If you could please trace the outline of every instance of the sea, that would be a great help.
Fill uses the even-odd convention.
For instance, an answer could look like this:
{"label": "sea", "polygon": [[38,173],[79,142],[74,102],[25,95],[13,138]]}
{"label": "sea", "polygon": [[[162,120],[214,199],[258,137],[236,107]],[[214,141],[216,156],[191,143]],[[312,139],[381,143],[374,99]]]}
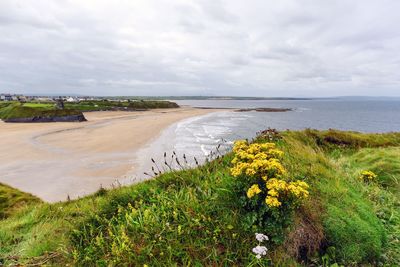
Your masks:
{"label": "sea", "polygon": [[[151,176],[160,169],[165,172],[166,162],[179,169],[180,165],[193,166],[197,162],[202,163],[206,160],[222,154],[229,150],[236,139],[251,139],[259,132],[268,128],[274,128],[278,130],[299,130],[308,128],[324,130],[329,129],[347,130],[371,133],[378,133],[400,131],[400,98],[392,100],[367,100],[363,99],[357,100],[332,99],[294,100],[183,100],[175,101],[181,106],[186,106],[208,108],[218,108],[222,110],[202,116],[190,118],[179,122],[170,127],[137,154],[137,160],[140,164],[136,174],[140,176],[145,172]],[[282,112],[259,112],[255,111],[243,112],[237,112],[230,110],[224,110],[223,108],[243,109],[248,108],[290,108],[292,111]],[[179,165],[172,155],[176,155],[179,159]]]}

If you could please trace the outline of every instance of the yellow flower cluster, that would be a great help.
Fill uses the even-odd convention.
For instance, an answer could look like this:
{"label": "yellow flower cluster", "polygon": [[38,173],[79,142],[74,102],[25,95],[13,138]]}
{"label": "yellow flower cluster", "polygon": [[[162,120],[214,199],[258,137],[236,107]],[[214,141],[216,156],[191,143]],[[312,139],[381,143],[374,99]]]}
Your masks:
{"label": "yellow flower cluster", "polygon": [[359,178],[364,181],[372,181],[376,179],[377,177],[377,176],[374,172],[366,170],[364,171],[362,171],[360,176]]}
{"label": "yellow flower cluster", "polygon": [[307,189],[309,188],[308,184],[302,181],[288,182],[280,179],[287,172],[279,160],[283,156],[283,152],[276,148],[275,143],[253,144],[248,144],[247,141],[242,140],[235,142],[233,149],[235,156],[232,161],[233,165],[231,169],[231,174],[236,177],[243,175],[251,178],[257,183],[252,185],[247,191],[247,197],[251,198],[261,193],[265,199],[265,203],[270,207],[277,207],[281,206],[283,201],[289,198],[293,198],[297,200],[308,198],[309,193]]}
{"label": "yellow flower cluster", "polygon": [[282,202],[278,199],[281,198],[292,196],[298,199],[304,199],[308,197],[309,193],[307,189],[309,188],[308,184],[302,181],[288,182],[274,178],[272,178],[266,182],[266,188],[268,189],[267,196],[265,201],[268,206],[274,207],[278,207],[282,205]]}
{"label": "yellow flower cluster", "polygon": [[266,204],[270,207],[278,207],[282,205],[282,203],[277,199],[279,198],[268,196],[267,196],[265,200]]}
{"label": "yellow flower cluster", "polygon": [[285,174],[285,170],[279,160],[282,156],[283,152],[277,149],[274,143],[256,144],[249,144],[245,141],[237,141],[234,146],[233,150],[235,154],[235,156],[232,162],[234,166],[231,170],[231,174],[236,177],[244,174],[247,176],[258,176],[260,175],[266,179],[274,177],[279,177]]}
{"label": "yellow flower cluster", "polygon": [[259,187],[258,184],[256,184],[252,185],[248,190],[247,193],[247,197],[250,198],[251,198],[256,195],[262,192]]}

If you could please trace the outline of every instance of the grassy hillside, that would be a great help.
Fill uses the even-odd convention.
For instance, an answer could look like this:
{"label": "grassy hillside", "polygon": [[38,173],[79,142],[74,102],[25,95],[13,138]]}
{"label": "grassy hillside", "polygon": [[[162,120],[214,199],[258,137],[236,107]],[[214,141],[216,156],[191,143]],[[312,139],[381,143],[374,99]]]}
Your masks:
{"label": "grassy hillside", "polygon": [[104,100],[102,101],[82,101],[78,103],[65,103],[65,107],[68,108],[75,109],[83,111],[110,110],[135,110],[139,109],[141,110],[145,109],[168,108],[180,108],[176,103],[168,101],[144,100],[140,100],[127,102],[111,101]]}
{"label": "grassy hillside", "polygon": [[4,219],[17,212],[18,210],[22,209],[28,205],[37,204],[41,202],[39,199],[27,193],[24,193],[20,191],[0,183],[0,219]]}
{"label": "grassy hillside", "polygon": [[64,109],[60,109],[56,108],[54,103],[36,102],[21,103],[17,102],[0,102],[0,119],[5,120],[10,119],[40,117],[58,117],[76,115],[82,115],[82,112],[89,111],[123,110],[129,111],[162,108],[176,108],[180,107],[176,103],[167,101],[155,101],[151,100],[145,101],[141,100],[129,102],[109,101],[104,100],[102,101],[85,101],[68,103],[68,102],[64,103]]}
{"label": "grassy hillside", "polygon": [[[102,189],[96,194],[79,200],[55,204],[33,203],[10,214],[0,222],[0,264],[37,264],[64,265],[68,263],[82,266],[109,265],[165,266],[196,265],[230,266],[234,265],[267,266],[273,263],[279,266],[290,266],[315,264],[329,266],[335,263],[346,265],[377,265],[398,266],[400,262],[400,196],[399,192],[400,166],[400,134],[364,134],[335,131],[322,132],[308,130],[299,132],[288,131],[279,135],[268,132],[260,135],[254,142],[261,144],[273,141],[279,149],[284,152],[281,161],[286,170],[285,179],[301,180],[309,184],[310,196],[285,214],[275,211],[271,218],[274,227],[268,228],[268,222],[255,223],[251,216],[258,216],[245,205],[247,188],[242,188],[240,177],[234,177],[231,173],[233,154],[229,154],[197,168],[163,174],[155,179],[135,185],[107,191]],[[264,233],[270,237],[270,241],[262,243],[270,250],[259,260],[251,250],[260,243],[255,239],[255,233]],[[374,171],[377,175],[376,180],[368,181],[360,179],[361,172],[367,170]]]}
{"label": "grassy hillside", "polygon": [[81,115],[82,113],[81,111],[73,109],[57,109],[51,104],[44,104],[28,103],[24,104],[18,103],[14,103],[1,108],[0,109],[0,119],[4,120],[18,118],[46,117],[59,116]]}

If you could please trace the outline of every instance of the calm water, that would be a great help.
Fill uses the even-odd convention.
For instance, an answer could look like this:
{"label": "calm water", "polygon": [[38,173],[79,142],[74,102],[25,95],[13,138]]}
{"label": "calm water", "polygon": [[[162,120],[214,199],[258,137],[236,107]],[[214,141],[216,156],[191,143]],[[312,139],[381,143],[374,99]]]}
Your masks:
{"label": "calm water", "polygon": [[223,111],[181,121],[168,129],[150,145],[141,151],[140,155],[145,155],[141,170],[148,171],[150,157],[154,158],[159,162],[163,161],[162,156],[163,152],[171,153],[174,151],[181,156],[185,153],[190,158],[196,157],[201,160],[212,151],[215,151],[216,147],[222,140],[226,140],[221,149],[228,149],[234,140],[254,137],[256,133],[269,127],[281,130],[290,129],[295,130],[308,128],[321,129],[326,129],[330,128],[366,132],[381,132],[400,131],[400,100],[387,101],[371,100],[356,101],[336,100],[287,100],[283,101],[273,100],[256,100],[252,101],[244,100],[185,100],[176,102],[180,105],[187,105],[195,107],[232,108],[255,108],[262,107],[285,108],[292,108],[293,111],[276,113],[256,112],[243,112]]}
{"label": "calm water", "polygon": [[[293,112],[275,113],[268,113],[256,112],[246,113],[245,115],[249,120],[241,126],[250,129],[260,129],[270,127],[280,129],[302,129],[307,128],[324,129],[333,128],[347,130],[352,130],[366,132],[379,132],[400,131],[400,100],[387,101],[378,101],[376,100],[366,101],[312,100],[281,101],[271,100],[267,101],[261,100],[250,101],[234,100],[215,100],[193,101],[176,101],[181,105],[187,105],[199,107],[220,107],[243,108],[268,107],[279,108],[292,108]],[[232,117],[236,117],[235,113]]]}

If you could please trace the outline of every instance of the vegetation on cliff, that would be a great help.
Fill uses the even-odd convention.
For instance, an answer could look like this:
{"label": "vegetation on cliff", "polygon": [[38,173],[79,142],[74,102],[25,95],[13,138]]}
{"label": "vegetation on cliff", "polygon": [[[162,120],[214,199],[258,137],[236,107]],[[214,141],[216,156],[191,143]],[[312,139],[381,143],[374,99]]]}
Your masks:
{"label": "vegetation on cliff", "polygon": [[[400,133],[376,134],[363,134],[351,132],[305,130],[279,133],[268,131],[261,133],[252,144],[242,143],[242,148],[236,147],[235,151],[197,168],[166,173],[152,180],[135,185],[108,190],[101,189],[98,193],[78,200],[55,204],[37,203],[15,208],[0,224],[0,264],[45,264],[64,265],[68,263],[85,266],[104,265],[143,265],[154,266],[199,265],[238,265],[267,266],[272,264],[293,266],[314,264],[328,266],[335,263],[343,265],[381,265],[396,266],[400,264],[400,248],[399,244],[400,228]],[[359,179],[366,171],[376,174],[374,179]],[[276,199],[267,201],[268,196]]]}
{"label": "vegetation on cliff", "polygon": [[101,100],[99,101],[64,102],[62,108],[58,107],[55,103],[45,102],[30,102],[26,103],[14,102],[0,102],[0,119],[5,121],[19,119],[61,117],[65,117],[70,116],[72,120],[75,115],[80,120],[84,120],[82,112],[89,111],[98,111],[121,110],[128,111],[143,110],[161,108],[176,108],[180,107],[176,103],[167,101],[156,101],[150,100],[146,101],[142,100],[125,102]]}
{"label": "vegetation on cliff", "polygon": [[57,109],[54,105],[50,104],[24,103],[12,103],[2,108],[0,107],[0,119],[5,120],[27,118],[42,117],[55,117],[72,116],[76,116],[83,115],[81,111],[73,109]]}
{"label": "vegetation on cliff", "polygon": [[22,192],[16,189],[10,187],[6,185],[0,183],[0,219],[4,219],[11,215],[15,214],[16,211],[21,209],[29,205],[41,203],[41,200],[27,193]]}
{"label": "vegetation on cliff", "polygon": [[69,103],[65,103],[65,108],[71,108],[83,111],[91,111],[120,110],[141,110],[161,108],[180,108],[175,102],[166,101],[150,100],[140,100],[120,102],[121,101],[111,101],[103,100],[101,101],[84,101],[73,103],[75,102]]}

